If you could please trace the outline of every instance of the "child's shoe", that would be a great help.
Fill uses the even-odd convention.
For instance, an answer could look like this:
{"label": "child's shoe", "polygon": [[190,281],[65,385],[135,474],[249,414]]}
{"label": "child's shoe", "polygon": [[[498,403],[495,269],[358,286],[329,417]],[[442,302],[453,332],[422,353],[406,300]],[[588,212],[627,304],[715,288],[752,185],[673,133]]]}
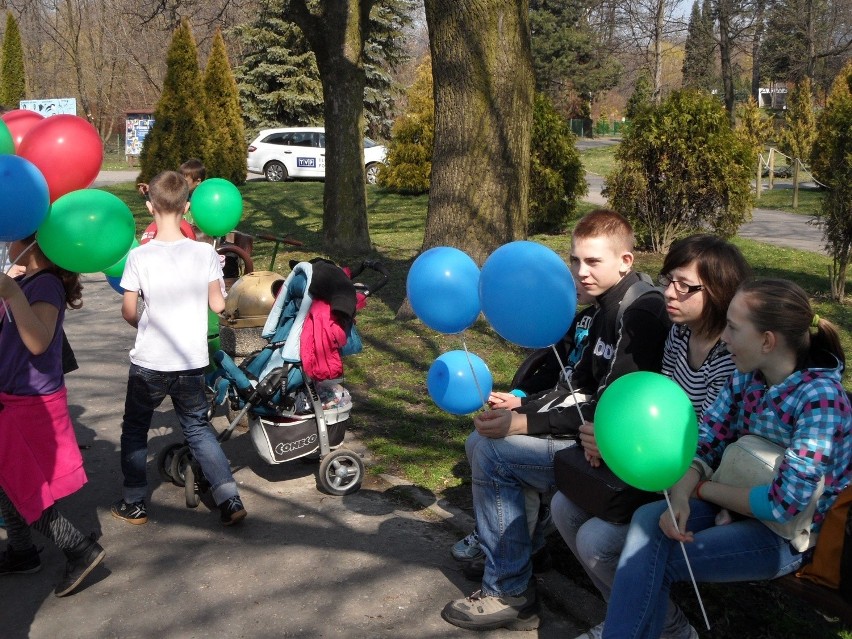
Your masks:
{"label": "child's shoe", "polygon": [[105,551],[94,538],[90,537],[71,549],[64,552],[68,559],[64,576],[54,591],[56,597],[66,596],[76,589],[87,575],[105,558]]}
{"label": "child's shoe", "polygon": [[236,524],[245,518],[247,513],[239,496],[234,496],[227,499],[218,506],[220,510],[220,520],[223,525],[228,526]]}
{"label": "child's shoe", "polygon": [[140,525],[144,524],[148,521],[146,505],[143,501],[134,502],[129,504],[122,499],[112,505],[111,510],[112,517],[123,520],[134,525]]}
{"label": "child's shoe", "polygon": [[31,574],[37,572],[41,569],[41,563],[37,546],[33,546],[25,551],[16,551],[9,547],[2,553],[0,553],[0,575],[17,574]]}

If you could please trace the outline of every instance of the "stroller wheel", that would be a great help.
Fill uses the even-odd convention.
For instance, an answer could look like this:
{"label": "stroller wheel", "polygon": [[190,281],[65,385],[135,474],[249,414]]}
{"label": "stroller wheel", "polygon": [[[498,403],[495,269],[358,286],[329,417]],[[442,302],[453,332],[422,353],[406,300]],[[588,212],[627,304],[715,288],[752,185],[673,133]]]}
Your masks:
{"label": "stroller wheel", "polygon": [[192,460],[192,456],[188,446],[182,445],[180,449],[175,451],[172,458],[172,462],[170,472],[173,483],[181,488],[185,486],[186,469]]}
{"label": "stroller wheel", "polygon": [[186,445],[182,443],[173,443],[159,452],[157,460],[157,465],[160,476],[164,481],[173,482],[174,480],[171,471],[172,462],[176,451]]}
{"label": "stroller wheel", "polygon": [[327,492],[333,495],[340,496],[356,492],[360,487],[363,478],[364,470],[363,462],[358,455],[349,450],[341,449],[332,452],[322,459],[319,470],[319,481],[322,488]]}
{"label": "stroller wheel", "polygon": [[194,460],[190,460],[186,465],[184,475],[185,501],[187,508],[196,508],[200,502],[197,486],[197,482],[203,477],[197,464]]}

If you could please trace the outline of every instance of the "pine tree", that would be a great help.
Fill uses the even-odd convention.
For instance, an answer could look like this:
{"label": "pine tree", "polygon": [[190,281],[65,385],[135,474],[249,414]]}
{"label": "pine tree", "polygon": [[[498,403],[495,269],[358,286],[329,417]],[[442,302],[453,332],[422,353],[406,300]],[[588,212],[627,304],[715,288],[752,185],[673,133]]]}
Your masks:
{"label": "pine tree", "polygon": [[852,62],[849,62],[835,79],[825,107],[819,118],[818,135],[814,144],[811,163],[815,176],[829,188],[823,200],[820,218],[827,249],[831,252],[833,264],[830,270],[831,290],[833,298],[842,302],[845,294],[846,275],[852,255]]}
{"label": "pine tree", "polygon": [[422,193],[428,191],[430,183],[432,151],[434,138],[434,105],[431,63],[428,58],[417,67],[415,80],[406,93],[407,109],[394,123],[392,137],[388,147],[387,167],[382,169],[379,174],[379,185],[395,192],[410,194]]}
{"label": "pine tree", "polygon": [[0,106],[11,108],[18,108],[19,102],[26,97],[26,82],[24,66],[24,56],[19,27],[12,13],[8,11],[2,50],[2,59],[0,63]]}
{"label": "pine tree", "polygon": [[626,104],[625,113],[626,120],[632,120],[644,109],[652,106],[653,88],[650,75],[646,70],[639,73],[634,89]]}
{"label": "pine tree", "polygon": [[713,37],[713,20],[708,0],[704,2],[703,8],[700,9],[697,0],[693,4],[688,27],[682,70],[682,86],[707,90],[713,89],[714,79],[714,57],[715,43]]}
{"label": "pine tree", "polygon": [[206,163],[207,175],[211,177],[221,177],[239,185],[245,183],[246,173],[246,156],[245,133],[239,102],[237,87],[228,59],[224,41],[221,32],[217,30],[213,42],[204,77],[204,90],[206,98],[207,127],[209,144],[209,152]]}
{"label": "pine tree", "polygon": [[751,163],[755,167],[760,152],[762,152],[767,142],[773,134],[773,118],[760,108],[755,99],[750,96],[747,100],[738,106],[736,129],[738,136],[752,148]]}
{"label": "pine tree", "polygon": [[795,159],[804,160],[810,157],[812,146],[817,135],[815,114],[813,105],[811,80],[806,77],[795,85],[789,96],[786,114],[786,127],[781,133],[781,151]]}
{"label": "pine tree", "polygon": [[167,67],[162,92],[154,113],[155,122],[145,139],[140,156],[141,173],[138,181],[147,182],[155,175],[165,170],[175,170],[187,159],[198,158],[206,162],[208,157],[208,139],[205,115],[205,103],[204,88],[198,62],[197,48],[188,21],[184,20],[175,31],[167,55]]}

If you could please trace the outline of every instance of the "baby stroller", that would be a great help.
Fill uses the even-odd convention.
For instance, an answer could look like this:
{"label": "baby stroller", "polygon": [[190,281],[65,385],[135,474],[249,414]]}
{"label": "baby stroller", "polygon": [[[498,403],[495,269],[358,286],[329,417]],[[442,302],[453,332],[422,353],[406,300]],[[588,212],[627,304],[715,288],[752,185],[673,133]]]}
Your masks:
{"label": "baby stroller", "polygon": [[[362,351],[362,343],[354,322],[355,312],[366,305],[367,298],[386,285],[389,275],[382,263],[365,260],[353,273],[321,258],[309,262],[291,263],[292,271],[281,286],[261,334],[269,343],[237,365],[228,354],[220,350],[212,356],[217,368],[206,378],[214,397],[211,407],[227,401],[236,415],[217,437],[220,442],[227,441],[240,421],[247,415],[251,440],[259,456],[268,464],[278,464],[310,456],[319,456],[319,485],[332,495],[345,495],[358,490],[365,472],[359,455],[340,447],[352,406],[351,397],[341,382],[343,373],[341,357]],[[165,479],[185,488],[186,506],[194,508],[199,504],[199,495],[210,488],[185,442],[166,447],[158,456],[158,468]],[[367,269],[381,276],[373,285],[353,281]]]}

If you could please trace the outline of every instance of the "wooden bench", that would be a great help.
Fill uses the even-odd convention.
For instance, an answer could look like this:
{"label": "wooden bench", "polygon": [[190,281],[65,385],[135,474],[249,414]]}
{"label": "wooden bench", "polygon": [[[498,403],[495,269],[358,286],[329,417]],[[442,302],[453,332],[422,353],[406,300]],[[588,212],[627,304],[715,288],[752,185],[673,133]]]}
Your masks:
{"label": "wooden bench", "polygon": [[844,600],[838,591],[819,585],[807,580],[798,578],[793,573],[769,582],[784,592],[803,600],[828,616],[839,618],[844,624],[852,626],[852,605]]}

